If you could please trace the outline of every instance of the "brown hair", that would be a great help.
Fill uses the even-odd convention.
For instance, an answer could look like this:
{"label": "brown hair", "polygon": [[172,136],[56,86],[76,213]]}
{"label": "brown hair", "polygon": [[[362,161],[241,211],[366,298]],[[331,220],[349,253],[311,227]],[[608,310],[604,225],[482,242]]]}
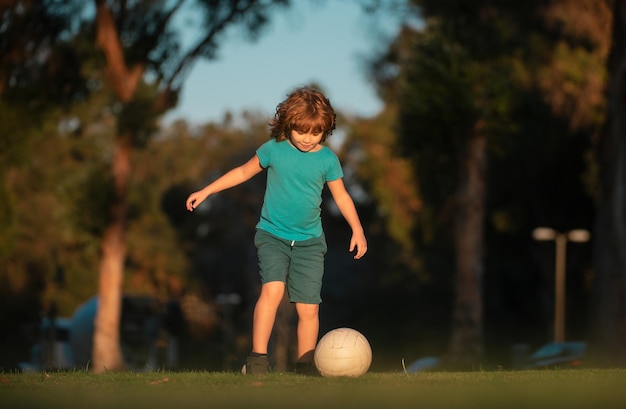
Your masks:
{"label": "brown hair", "polygon": [[322,142],[329,136],[330,136],[335,128],[336,115],[328,99],[321,92],[307,87],[295,89],[283,102],[278,104],[274,117],[269,123],[270,127],[271,137],[279,141],[286,139],[290,136],[292,129],[301,132],[323,133]]}

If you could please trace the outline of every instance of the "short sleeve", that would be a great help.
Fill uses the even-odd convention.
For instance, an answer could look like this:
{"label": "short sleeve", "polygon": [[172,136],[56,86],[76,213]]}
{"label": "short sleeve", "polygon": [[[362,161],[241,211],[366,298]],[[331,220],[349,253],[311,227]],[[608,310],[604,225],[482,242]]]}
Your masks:
{"label": "short sleeve", "polygon": [[340,179],[344,176],[340,161],[336,155],[333,152],[330,156],[329,164],[329,168],[326,177],[326,181],[328,182]]}
{"label": "short sleeve", "polygon": [[262,145],[257,149],[256,154],[259,160],[261,167],[266,168],[269,166],[271,157],[272,148],[275,143],[275,139],[271,139],[273,140],[268,141]]}

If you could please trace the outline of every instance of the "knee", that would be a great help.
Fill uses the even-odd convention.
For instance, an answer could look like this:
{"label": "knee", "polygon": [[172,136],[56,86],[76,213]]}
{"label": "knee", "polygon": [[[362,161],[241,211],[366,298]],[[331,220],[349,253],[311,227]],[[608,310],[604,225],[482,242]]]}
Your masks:
{"label": "knee", "polygon": [[305,304],[297,303],[296,308],[299,319],[317,319],[319,311],[319,304]]}
{"label": "knee", "polygon": [[263,285],[261,289],[260,299],[272,300],[273,301],[279,303],[282,299],[284,295],[285,288],[284,283],[280,282],[271,282]]}

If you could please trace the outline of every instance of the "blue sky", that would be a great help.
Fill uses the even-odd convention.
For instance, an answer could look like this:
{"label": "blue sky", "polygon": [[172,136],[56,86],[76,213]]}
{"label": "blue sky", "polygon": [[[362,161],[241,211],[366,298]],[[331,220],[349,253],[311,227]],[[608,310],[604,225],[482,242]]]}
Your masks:
{"label": "blue sky", "polygon": [[368,116],[376,114],[381,106],[373,88],[367,81],[364,60],[382,47],[381,35],[389,37],[395,34],[400,23],[398,18],[375,16],[365,14],[355,0],[328,0],[308,1],[296,0],[290,9],[280,11],[256,42],[249,42],[234,33],[222,44],[217,60],[201,61],[195,65],[184,84],[178,107],[167,115],[166,122],[183,117],[194,124],[221,120],[225,112],[229,111],[237,115],[245,109],[256,111],[271,118],[277,105],[293,88],[313,82],[320,84],[336,109],[353,115]]}

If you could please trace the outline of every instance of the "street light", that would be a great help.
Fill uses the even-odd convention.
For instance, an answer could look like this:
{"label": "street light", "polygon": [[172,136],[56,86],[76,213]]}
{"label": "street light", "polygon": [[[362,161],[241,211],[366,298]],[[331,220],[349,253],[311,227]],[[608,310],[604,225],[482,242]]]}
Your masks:
{"label": "street light", "polygon": [[555,296],[554,337],[554,342],[563,342],[565,337],[565,284],[566,270],[565,266],[566,262],[566,245],[568,241],[583,243],[589,241],[590,235],[589,231],[582,229],[577,229],[562,233],[560,233],[551,228],[545,227],[539,227],[533,230],[532,235],[535,240],[542,241],[549,241],[554,240],[556,245],[555,268]]}

